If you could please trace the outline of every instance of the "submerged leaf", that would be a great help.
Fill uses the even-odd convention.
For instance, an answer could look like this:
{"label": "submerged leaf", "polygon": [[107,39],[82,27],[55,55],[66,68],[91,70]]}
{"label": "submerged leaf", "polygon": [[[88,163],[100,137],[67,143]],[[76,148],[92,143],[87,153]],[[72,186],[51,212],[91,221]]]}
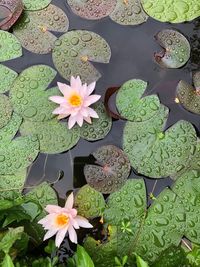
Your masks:
{"label": "submerged leaf", "polygon": [[160,66],[168,68],[179,68],[186,64],[190,57],[190,44],[184,35],[183,35],[179,32],[175,30],[170,29],[166,29],[161,31],[156,35],[156,39],[160,45],[160,46],[164,48],[164,51],[159,53],[155,53],[155,59]]}
{"label": "submerged leaf", "polygon": [[84,174],[89,185],[99,191],[105,194],[108,194],[117,190],[121,188],[126,181],[130,173],[130,163],[127,157],[122,150],[112,145],[106,145],[108,146],[103,146],[96,150],[93,155],[97,161],[95,162],[100,165],[86,165],[84,168]]}
{"label": "submerged leaf", "polygon": [[55,41],[58,38],[50,31],[61,32],[66,32],[69,26],[69,22],[67,17],[65,13],[58,7],[53,5],[49,5],[48,7],[42,10],[38,11],[31,11],[33,12],[26,11],[23,15],[19,22],[14,26],[13,30],[15,35],[20,41],[23,47],[32,52],[40,54],[44,54],[48,53],[53,49]]}
{"label": "submerged leaf", "polygon": [[9,68],[1,64],[0,65],[0,74],[1,72],[0,81],[0,93],[4,93],[10,90],[11,87],[15,79],[17,78],[18,74],[16,72]]}
{"label": "submerged leaf", "polygon": [[59,72],[65,79],[70,80],[71,75],[75,77],[79,75],[82,81],[88,83],[88,84],[99,79],[102,76],[90,62],[109,63],[111,55],[111,51],[109,46],[105,40],[100,36],[95,33],[83,30],[75,30],[67,33],[63,35],[56,41],[52,56],[53,56],[53,61],[56,67]]}
{"label": "submerged leaf", "polygon": [[147,14],[144,11],[142,7],[141,2],[140,0],[117,0],[117,4],[115,7],[115,8],[110,15],[110,18],[117,23],[121,24],[122,25],[136,25],[144,23],[148,18]]}
{"label": "submerged leaf", "polygon": [[200,11],[199,0],[187,0],[177,1],[155,0],[141,0],[144,9],[147,14],[155,19],[163,22],[180,23],[186,21],[190,21],[200,16]]}
{"label": "submerged leaf", "polygon": [[26,11],[27,10],[38,10],[43,9],[49,5],[52,0],[33,0],[35,1],[31,0],[23,0],[24,6]]}
{"label": "submerged leaf", "polygon": [[17,58],[21,56],[22,56],[22,48],[20,43],[16,37],[12,34],[11,33],[0,30],[0,38],[1,42],[0,49],[0,62],[1,62]]}
{"label": "submerged leaf", "polygon": [[67,0],[67,1],[71,8],[74,13],[79,16],[88,19],[95,20],[103,18],[109,15],[114,9],[116,5],[116,0],[108,0],[110,1],[104,0],[94,0],[96,1],[91,0],[87,1],[83,0]]}

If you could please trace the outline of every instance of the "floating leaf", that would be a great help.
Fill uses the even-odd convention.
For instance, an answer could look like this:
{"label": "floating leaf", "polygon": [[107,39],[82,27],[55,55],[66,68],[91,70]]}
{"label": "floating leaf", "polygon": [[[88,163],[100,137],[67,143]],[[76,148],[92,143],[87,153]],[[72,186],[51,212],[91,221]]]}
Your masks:
{"label": "floating leaf", "polygon": [[49,97],[53,95],[58,95],[60,94],[58,89],[54,88],[45,91],[46,88],[52,81],[55,78],[56,74],[55,70],[48,66],[44,65],[36,65],[26,69],[18,76],[13,85],[10,91],[10,98],[13,105],[14,111],[24,118],[24,119],[28,119],[32,121],[46,121],[56,116],[51,113],[57,106],[56,104],[49,100]]}
{"label": "floating leaf", "polygon": [[117,4],[114,10],[110,15],[110,18],[117,23],[121,24],[122,25],[137,25],[145,22],[148,18],[147,14],[144,12],[141,4],[140,0],[117,0]]}
{"label": "floating leaf", "polygon": [[198,71],[193,74],[193,80],[194,86],[198,92],[199,89],[200,91],[200,71]]}
{"label": "floating leaf", "polygon": [[78,192],[75,197],[75,207],[77,208],[79,215],[89,218],[97,217],[102,216],[103,211],[105,208],[105,201],[102,194],[89,186],[90,185],[86,185],[82,187],[81,188]]}
{"label": "floating leaf", "polygon": [[103,146],[96,150],[93,155],[97,161],[96,163],[100,165],[86,165],[84,168],[84,174],[89,185],[99,191],[103,193],[108,194],[117,190],[122,187],[128,177],[130,173],[130,163],[127,157],[122,150],[112,145],[106,145],[108,146]]}
{"label": "floating leaf", "polygon": [[8,97],[6,95],[0,94],[0,128],[3,128],[9,121],[12,115],[13,108],[12,107]]}
{"label": "floating leaf", "polygon": [[56,119],[52,119],[52,120],[41,122],[24,121],[20,128],[20,132],[23,136],[24,135],[36,134],[38,137],[40,145],[40,151],[43,153],[53,154],[57,153],[61,153],[68,150],[74,146],[75,145],[76,145],[80,137],[80,132],[78,127],[73,128],[69,130],[67,126],[67,123],[62,123],[60,122]]}
{"label": "floating leaf", "polygon": [[29,136],[25,137],[21,137],[17,138],[10,143],[5,145],[0,148],[0,175],[4,175],[16,173],[16,172],[24,169],[28,166],[34,161],[38,154],[39,150],[39,144],[38,139],[34,136]]}
{"label": "floating leaf", "polygon": [[143,7],[146,13],[150,16],[157,20],[164,22],[179,23],[186,21],[190,21],[200,16],[200,11],[199,0],[176,1],[154,0],[142,0]]}
{"label": "floating leaf", "polygon": [[86,140],[90,141],[94,141],[102,139],[110,132],[112,125],[112,121],[111,117],[109,117],[102,102],[98,102],[96,105],[95,103],[93,107],[99,116],[99,118],[98,119],[94,118],[92,120],[92,124],[84,123],[80,130],[81,137]]}
{"label": "floating leaf", "polygon": [[38,10],[43,9],[49,5],[52,0],[33,0],[35,1],[31,0],[23,0],[25,10]]}
{"label": "floating leaf", "polygon": [[16,72],[9,68],[1,64],[0,65],[0,74],[1,72],[0,81],[0,93],[4,93],[10,90],[11,86],[16,78],[17,78],[18,74]]}
{"label": "floating leaf", "polygon": [[147,85],[147,83],[141,80],[135,79],[133,80],[127,81],[119,90],[117,94],[116,101],[116,105],[120,115],[128,120],[135,121],[139,122],[144,121],[149,119],[157,113],[159,109],[160,105],[160,103],[158,97],[154,95],[152,96],[142,97],[146,89]]}
{"label": "floating leaf", "polygon": [[45,54],[50,52],[54,46],[55,40],[58,38],[49,31],[62,32],[67,32],[69,24],[68,19],[65,13],[58,7],[53,5],[49,5],[48,7],[42,10],[38,11],[29,12],[29,11],[24,12],[24,14],[17,24],[13,28],[15,36],[19,39],[23,47],[32,52],[40,54]]}
{"label": "floating leaf", "polygon": [[90,83],[99,79],[102,76],[90,62],[109,63],[111,55],[111,51],[109,46],[105,40],[100,36],[95,33],[83,30],[74,30],[76,31],[71,31],[61,36],[55,43],[55,47],[52,54],[54,63],[56,67],[59,72],[65,79],[70,80],[70,76],[80,76],[82,81],[85,82]]}
{"label": "floating leaf", "polygon": [[191,158],[191,154],[194,154],[195,148],[197,141],[196,132],[193,126],[189,122],[183,121],[178,122],[166,131],[164,129],[168,115],[168,111],[165,107],[161,106],[160,111],[147,122],[127,122],[124,130],[123,139],[123,147],[130,160],[132,167],[140,173],[149,177],[156,178],[166,177],[177,173],[181,171]]}
{"label": "floating leaf", "polygon": [[114,9],[116,5],[116,0],[109,0],[111,1],[103,0],[94,0],[96,1],[91,0],[87,1],[83,0],[67,0],[67,1],[71,8],[73,12],[79,16],[84,18],[93,20],[100,19],[109,15]]}
{"label": "floating leaf", "polygon": [[161,31],[156,35],[156,39],[160,45],[160,46],[164,48],[164,51],[159,53],[155,53],[155,59],[160,66],[168,68],[179,68],[186,64],[190,57],[190,44],[184,35],[183,35],[179,32],[175,30],[167,29]]}
{"label": "floating leaf", "polygon": [[22,48],[20,43],[16,37],[12,34],[11,33],[0,30],[0,38],[1,42],[0,51],[0,62],[1,62],[17,58],[21,56],[22,56]]}

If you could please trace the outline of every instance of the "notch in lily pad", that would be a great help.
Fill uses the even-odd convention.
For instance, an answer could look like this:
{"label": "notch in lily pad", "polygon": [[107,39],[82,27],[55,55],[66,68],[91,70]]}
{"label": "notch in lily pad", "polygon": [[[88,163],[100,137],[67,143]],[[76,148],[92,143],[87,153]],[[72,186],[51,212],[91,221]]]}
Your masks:
{"label": "notch in lily pad", "polygon": [[130,173],[131,168],[129,160],[122,150],[115,146],[111,145],[107,145],[101,147],[91,155],[95,157],[97,165],[86,165],[84,168],[84,174],[89,185],[93,188],[105,194],[111,193],[119,189],[123,186],[127,179]]}
{"label": "notch in lily pad", "polygon": [[190,44],[186,37],[178,31],[170,29],[167,29],[160,31],[155,37],[157,41],[164,50],[161,52],[154,55],[156,62],[161,66],[167,68],[179,68],[185,65],[189,59],[190,57],[190,50],[191,52]]}

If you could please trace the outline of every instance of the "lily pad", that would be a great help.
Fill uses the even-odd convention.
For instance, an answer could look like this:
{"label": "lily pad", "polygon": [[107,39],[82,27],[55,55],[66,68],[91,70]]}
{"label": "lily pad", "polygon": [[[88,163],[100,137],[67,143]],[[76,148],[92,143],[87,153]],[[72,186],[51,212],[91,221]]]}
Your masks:
{"label": "lily pad", "polygon": [[55,66],[63,78],[70,80],[71,76],[75,77],[79,75],[82,81],[88,83],[88,84],[99,79],[101,75],[98,71],[89,61],[101,63],[109,63],[111,55],[111,51],[109,46],[105,40],[100,36],[95,33],[89,31],[81,30],[75,30],[67,33],[61,36],[55,43],[55,47],[52,55]]}
{"label": "lily pad", "polygon": [[6,61],[17,58],[22,56],[22,48],[20,43],[18,39],[12,34],[11,33],[0,30],[0,38],[1,42],[0,51],[0,62]]}
{"label": "lily pad", "polygon": [[117,3],[114,10],[110,15],[110,18],[117,23],[121,24],[122,25],[138,25],[144,23],[148,18],[147,14],[144,11],[142,7],[141,2],[140,0],[117,0]]}
{"label": "lily pad", "polygon": [[112,145],[108,145],[100,147],[97,151],[93,153],[93,155],[97,161],[95,162],[100,165],[86,165],[84,168],[84,174],[89,185],[99,191],[105,194],[108,194],[115,191],[119,189],[123,186],[127,179],[130,173],[130,163],[127,157],[122,150]]}
{"label": "lily pad", "polygon": [[195,129],[189,122],[183,121],[178,122],[170,128],[164,131],[164,127],[168,116],[168,110],[162,105],[158,114],[147,121],[149,122],[127,122],[124,130],[123,139],[123,147],[125,152],[129,158],[132,166],[137,172],[152,178],[158,178],[170,176],[180,172],[191,158],[195,151],[195,147],[197,143],[197,138]]}
{"label": "lily pad", "polygon": [[1,94],[0,97],[0,128],[3,128],[9,121],[11,117],[13,109],[9,99],[6,95]]}
{"label": "lily pad", "polygon": [[28,119],[32,121],[44,121],[49,120],[56,116],[51,113],[57,106],[56,104],[49,100],[49,96],[61,94],[57,88],[52,88],[45,91],[48,85],[52,82],[56,75],[56,71],[50,67],[45,65],[36,65],[26,69],[18,76],[13,85],[10,91],[10,98],[13,105],[14,111],[24,118],[24,119]]}
{"label": "lily pad", "polygon": [[69,130],[66,123],[63,123],[59,122],[56,118],[51,120],[43,122],[33,122],[28,120],[24,121],[20,128],[20,132],[23,136],[24,135],[36,134],[38,137],[40,145],[40,152],[50,154],[61,153],[68,150],[77,144],[78,141],[80,137],[79,128],[77,127],[73,128]]}
{"label": "lily pad", "polygon": [[79,16],[88,19],[95,20],[103,18],[109,15],[114,9],[116,5],[116,0],[109,0],[111,1],[103,0],[94,0],[96,1],[91,0],[87,1],[83,0],[67,0],[67,1],[71,8],[74,13]]}
{"label": "lily pad", "polygon": [[1,180],[0,189],[0,199],[4,199],[13,200],[21,196],[21,193],[23,189],[26,178],[26,170],[22,170],[22,171],[15,173],[17,174],[10,175],[6,175],[0,176],[0,182]]}
{"label": "lily pad", "polygon": [[38,154],[39,150],[39,144],[38,139],[34,136],[29,136],[25,137],[21,137],[17,138],[10,143],[6,144],[0,148],[0,175],[4,175],[16,173],[16,172],[24,169],[27,167],[34,161]]}
{"label": "lily pad", "polygon": [[105,201],[103,195],[99,192],[94,189],[88,185],[86,185],[82,187],[81,188],[78,192],[75,197],[75,207],[77,208],[78,212],[78,214],[84,217],[89,218],[99,217],[103,215],[102,214],[105,208]]}
{"label": "lily pad", "polygon": [[61,32],[66,32],[69,26],[69,22],[67,17],[65,13],[58,7],[53,5],[49,5],[48,7],[42,10],[29,12],[29,11],[24,12],[22,17],[17,24],[13,27],[13,32],[20,41],[23,47],[32,52],[40,54],[45,54],[51,52],[54,46],[55,40],[58,38],[50,31]]}
{"label": "lily pad", "polygon": [[193,78],[194,87],[195,87],[197,91],[200,90],[200,71],[198,71],[194,73]]}
{"label": "lily pad", "polygon": [[94,110],[96,111],[99,116],[99,118],[98,119],[94,118],[92,120],[92,124],[89,124],[85,122],[84,123],[80,130],[81,137],[86,140],[89,141],[94,141],[102,139],[110,132],[112,125],[112,119],[108,115],[106,112],[104,105],[102,102],[98,102],[98,103],[93,105]]}
{"label": "lily pad", "polygon": [[176,1],[154,0],[141,0],[144,9],[147,14],[155,19],[163,22],[180,23],[186,21],[190,21],[200,16],[200,9],[199,0],[188,0]]}
{"label": "lily pad", "polygon": [[127,120],[139,122],[144,121],[149,119],[157,113],[159,109],[160,105],[159,99],[156,95],[144,97],[142,97],[146,89],[147,85],[147,83],[141,80],[135,79],[126,82],[119,90],[117,94],[116,101],[116,105],[119,112],[121,116],[127,119]]}
{"label": "lily pad", "polygon": [[18,74],[16,72],[9,68],[1,64],[0,65],[0,74],[1,72],[0,81],[0,93],[4,93],[10,90],[11,86],[16,78],[17,78]]}
{"label": "lily pad", "polygon": [[23,0],[25,10],[38,10],[43,9],[49,5],[52,0],[33,0],[35,1],[31,0]]}
{"label": "lily pad", "polygon": [[176,30],[166,29],[161,31],[155,37],[158,42],[160,46],[164,48],[164,51],[159,53],[155,53],[155,59],[158,64],[163,67],[170,68],[179,68],[186,64],[190,57],[190,50],[191,52],[190,44],[186,37]]}

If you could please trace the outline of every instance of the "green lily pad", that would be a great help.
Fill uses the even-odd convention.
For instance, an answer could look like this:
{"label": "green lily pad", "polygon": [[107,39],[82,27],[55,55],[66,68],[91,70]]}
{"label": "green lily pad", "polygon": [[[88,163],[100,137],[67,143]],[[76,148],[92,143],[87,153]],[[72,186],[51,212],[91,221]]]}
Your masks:
{"label": "green lily pad", "polygon": [[105,208],[105,201],[103,195],[99,192],[94,189],[88,185],[86,185],[82,187],[81,188],[78,192],[75,197],[75,207],[77,208],[78,212],[78,214],[84,217],[89,218],[99,217],[103,215],[102,214]]}
{"label": "green lily pad", "polygon": [[160,46],[164,48],[164,51],[159,53],[155,53],[155,59],[158,64],[163,67],[170,68],[179,68],[186,64],[190,57],[190,53],[191,49],[190,48],[190,44],[186,37],[179,32],[175,30],[170,29],[166,29],[161,31],[155,37],[158,42]]}
{"label": "green lily pad", "polygon": [[0,128],[3,128],[9,121],[12,115],[13,109],[9,99],[6,95],[1,94],[0,97]]}
{"label": "green lily pad", "polygon": [[35,1],[31,0],[23,0],[25,10],[38,10],[43,9],[49,5],[52,0],[33,0]]}
{"label": "green lily pad", "polygon": [[10,143],[6,144],[0,148],[0,175],[3,175],[12,174],[24,169],[27,167],[34,161],[38,154],[39,150],[39,144],[38,139],[34,136],[28,136],[26,137],[21,137],[17,138]]}
{"label": "green lily pad", "polygon": [[139,237],[136,243],[135,242],[136,248],[135,250],[138,255],[142,255],[143,259],[149,261],[147,262],[153,263],[160,255],[164,251],[168,248],[173,245],[178,246],[185,231],[185,226],[186,218],[183,203],[177,196],[177,195],[170,190],[166,188],[158,197],[153,203],[148,210],[148,214],[144,224],[143,228],[140,233]]}
{"label": "green lily pad", "polygon": [[195,87],[197,91],[200,90],[200,71],[198,71],[194,73],[193,78],[194,87]]}
{"label": "green lily pad", "polygon": [[117,4],[115,7],[114,11],[110,14],[110,18],[117,23],[121,24],[122,25],[138,25],[144,23],[148,18],[147,14],[144,11],[142,7],[141,2],[140,0],[117,0]]}
{"label": "green lily pad", "polygon": [[149,119],[157,113],[159,109],[160,105],[160,103],[158,97],[154,95],[152,96],[142,97],[142,96],[146,89],[147,85],[147,83],[141,80],[135,79],[126,82],[119,90],[117,94],[116,101],[116,105],[119,112],[121,116],[127,119],[127,120],[139,122],[144,121]]}
{"label": "green lily pad", "polygon": [[0,187],[0,199],[4,199],[13,200],[21,196],[22,189],[23,189],[26,178],[26,170],[22,170],[22,171],[15,173],[17,174],[10,175],[6,175],[0,176],[0,182],[1,180]]}
{"label": "green lily pad", "polygon": [[200,16],[200,9],[199,0],[189,0],[175,1],[155,0],[141,0],[144,9],[147,14],[155,19],[163,22],[180,23],[186,21],[190,21]]}
{"label": "green lily pad", "polygon": [[184,174],[177,180],[173,186],[172,190],[181,198],[185,206],[186,214],[186,228],[184,234],[190,241],[196,243],[200,244],[199,230],[200,232],[200,221],[198,213],[199,212],[200,198],[200,186],[199,182],[200,176],[200,172],[195,170],[190,171]]}
{"label": "green lily pad", "polygon": [[10,91],[10,98],[13,105],[14,111],[24,118],[24,119],[28,119],[32,121],[44,121],[49,120],[56,116],[51,113],[58,105],[49,100],[49,96],[55,95],[59,95],[60,93],[58,89],[54,88],[45,91],[48,85],[52,82],[56,75],[56,71],[50,67],[45,65],[35,65],[24,70],[16,79]]}
{"label": "green lily pad", "polygon": [[100,36],[95,33],[89,31],[81,30],[75,30],[67,33],[63,35],[55,42],[55,46],[52,55],[55,66],[63,78],[70,80],[71,76],[75,77],[79,75],[82,81],[88,83],[88,84],[99,79],[101,75],[97,70],[89,61],[101,63],[109,63],[111,55],[111,51],[109,46],[105,40]]}
{"label": "green lily pad", "polygon": [[0,51],[0,62],[6,61],[17,58],[22,56],[22,48],[20,43],[16,37],[12,34],[8,32],[0,30],[0,38],[1,42]]}
{"label": "green lily pad", "polygon": [[20,41],[23,47],[32,52],[40,54],[45,54],[51,52],[54,46],[55,40],[58,38],[50,31],[61,32],[66,32],[69,26],[69,22],[67,17],[65,13],[58,7],[53,5],[49,5],[48,7],[42,10],[29,12],[29,11],[24,12],[22,17],[17,24],[13,27],[13,32]]}
{"label": "green lily pad", "polygon": [[67,126],[67,123],[63,123],[59,122],[56,118],[51,120],[43,122],[33,122],[28,120],[24,121],[20,128],[20,132],[23,136],[25,135],[36,134],[38,137],[40,145],[40,152],[50,154],[61,153],[68,150],[77,144],[78,141],[80,137],[79,128],[77,127],[73,128],[69,130]]}
{"label": "green lily pad", "polygon": [[166,177],[180,172],[191,158],[194,153],[197,142],[196,132],[193,126],[189,122],[183,121],[178,122],[170,128],[164,131],[164,127],[168,116],[168,111],[165,107],[161,106],[160,111],[157,115],[148,120],[148,122],[127,122],[124,130],[123,139],[123,148],[129,159],[133,168],[138,172],[149,177],[156,178]]}
{"label": "green lily pad", "polygon": [[94,152],[93,155],[97,161],[95,162],[100,165],[85,165],[84,170],[84,174],[86,178],[88,184],[93,188],[105,194],[111,193],[119,189],[123,186],[127,179],[130,173],[131,168],[130,166],[130,162],[127,157],[122,150],[115,146],[111,145],[107,145],[101,147]]}
{"label": "green lily pad", "polygon": [[4,93],[10,90],[11,86],[16,78],[17,78],[18,74],[16,72],[9,68],[1,64],[0,65],[0,74],[1,72],[0,81],[0,93]]}
{"label": "green lily pad", "polygon": [[100,19],[105,17],[109,15],[114,9],[116,5],[116,0],[109,0],[111,1],[103,0],[88,1],[82,0],[67,0],[68,3],[74,13],[79,16],[87,19],[94,20]]}
{"label": "green lily pad", "polygon": [[86,140],[89,141],[94,141],[102,139],[110,132],[112,125],[112,119],[108,115],[106,112],[104,105],[102,102],[98,102],[98,103],[93,105],[94,110],[96,111],[99,116],[99,118],[98,119],[94,118],[92,120],[92,124],[89,124],[85,122],[84,123],[80,130],[81,137]]}

